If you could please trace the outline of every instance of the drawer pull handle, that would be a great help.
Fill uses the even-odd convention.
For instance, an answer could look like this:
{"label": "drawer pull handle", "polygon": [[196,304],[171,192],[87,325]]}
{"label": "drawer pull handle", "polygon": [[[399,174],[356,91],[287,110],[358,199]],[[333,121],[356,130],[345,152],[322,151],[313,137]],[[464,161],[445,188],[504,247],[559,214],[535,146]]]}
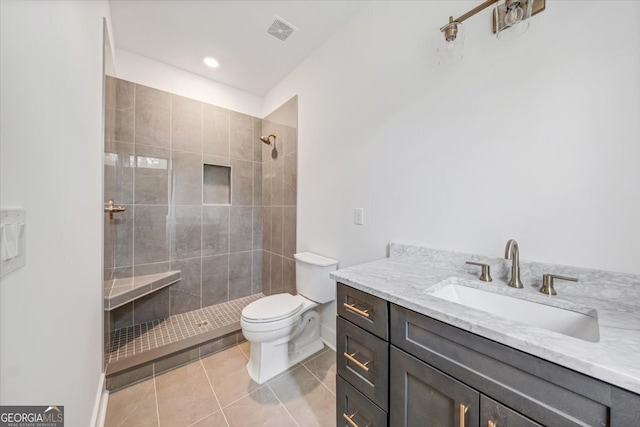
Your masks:
{"label": "drawer pull handle", "polygon": [[357,423],[353,421],[353,419],[352,418],[358,413],[356,412],[350,416],[345,413],[343,413],[343,418],[353,427],[359,427]]}
{"label": "drawer pull handle", "polygon": [[459,426],[461,427],[465,427],[466,412],[468,411],[468,407],[466,405],[462,404],[460,404],[459,407]]}
{"label": "drawer pull handle", "polygon": [[488,420],[487,425],[487,427],[498,427],[497,423],[492,420]]}
{"label": "drawer pull handle", "polygon": [[364,310],[361,310],[355,307],[355,304],[349,304],[345,302],[343,305],[346,309],[365,317],[369,319],[370,315],[368,312],[368,309]]}
{"label": "drawer pull handle", "polygon": [[366,372],[370,371],[368,366],[367,365],[371,362],[369,361],[363,363],[359,361],[354,357],[356,353],[348,354],[350,353],[344,352],[343,351],[343,355],[349,360],[354,363],[359,367]]}

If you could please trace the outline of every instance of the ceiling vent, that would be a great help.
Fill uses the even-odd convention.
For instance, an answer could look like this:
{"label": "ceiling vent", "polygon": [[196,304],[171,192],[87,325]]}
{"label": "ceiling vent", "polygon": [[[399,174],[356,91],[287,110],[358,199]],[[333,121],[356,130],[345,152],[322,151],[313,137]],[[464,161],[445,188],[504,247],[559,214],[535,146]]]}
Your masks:
{"label": "ceiling vent", "polygon": [[291,35],[294,30],[297,30],[297,28],[276,15],[274,21],[267,31],[271,35],[277,38],[282,41],[284,41]]}

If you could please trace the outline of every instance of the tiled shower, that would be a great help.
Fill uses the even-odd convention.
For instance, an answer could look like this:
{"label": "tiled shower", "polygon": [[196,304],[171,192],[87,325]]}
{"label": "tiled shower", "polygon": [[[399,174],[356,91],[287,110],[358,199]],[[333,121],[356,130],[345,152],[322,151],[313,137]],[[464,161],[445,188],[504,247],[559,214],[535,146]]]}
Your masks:
{"label": "tiled shower", "polygon": [[[293,259],[296,243],[297,147],[297,98],[293,98],[268,116],[265,120],[109,76],[106,81],[105,144],[105,203],[111,200],[127,210],[105,217],[104,281],[178,270],[182,273],[179,282],[130,302],[107,313],[105,333],[260,293],[295,292],[295,266]],[[276,134],[276,150],[260,141],[260,135]]]}

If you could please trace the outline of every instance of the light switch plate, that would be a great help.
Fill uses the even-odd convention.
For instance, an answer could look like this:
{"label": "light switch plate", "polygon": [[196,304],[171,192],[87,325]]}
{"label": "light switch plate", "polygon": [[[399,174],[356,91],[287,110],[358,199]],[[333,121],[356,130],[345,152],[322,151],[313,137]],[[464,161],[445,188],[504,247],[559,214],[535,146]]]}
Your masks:
{"label": "light switch plate", "polygon": [[0,209],[0,278],[22,267],[26,264],[26,210],[18,208]]}
{"label": "light switch plate", "polygon": [[357,225],[363,225],[364,223],[364,215],[363,208],[355,208],[354,211],[354,223]]}

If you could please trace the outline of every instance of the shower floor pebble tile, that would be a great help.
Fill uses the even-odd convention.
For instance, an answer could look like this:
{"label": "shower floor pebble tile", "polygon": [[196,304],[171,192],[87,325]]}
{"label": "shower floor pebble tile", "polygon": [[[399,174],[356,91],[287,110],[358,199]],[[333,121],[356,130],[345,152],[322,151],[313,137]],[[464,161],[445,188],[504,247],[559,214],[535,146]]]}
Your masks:
{"label": "shower floor pebble tile", "polygon": [[250,347],[248,341],[214,354],[132,386],[110,394],[106,417],[105,427],[234,427],[335,426],[335,352],[327,348],[264,384],[259,386],[249,378],[246,369]]}

